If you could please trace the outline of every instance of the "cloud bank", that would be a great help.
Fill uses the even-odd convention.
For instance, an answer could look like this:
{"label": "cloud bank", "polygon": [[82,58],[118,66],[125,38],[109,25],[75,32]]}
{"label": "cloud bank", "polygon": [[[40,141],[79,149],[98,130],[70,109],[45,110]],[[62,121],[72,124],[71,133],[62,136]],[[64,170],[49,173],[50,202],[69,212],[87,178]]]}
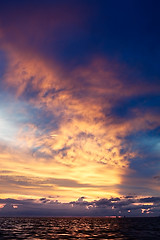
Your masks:
{"label": "cloud bank", "polygon": [[23,200],[9,199],[11,198],[5,199],[0,199],[0,212],[1,216],[61,216],[124,216],[129,217],[140,216],[144,217],[153,216],[159,216],[160,204],[160,198],[158,197],[139,198],[135,196],[124,196],[120,198],[111,198],[109,199],[105,198],[93,201],[89,201],[84,197],[79,198],[78,200],[66,203],[62,203],[54,199],[53,197],[37,199],[27,199]]}

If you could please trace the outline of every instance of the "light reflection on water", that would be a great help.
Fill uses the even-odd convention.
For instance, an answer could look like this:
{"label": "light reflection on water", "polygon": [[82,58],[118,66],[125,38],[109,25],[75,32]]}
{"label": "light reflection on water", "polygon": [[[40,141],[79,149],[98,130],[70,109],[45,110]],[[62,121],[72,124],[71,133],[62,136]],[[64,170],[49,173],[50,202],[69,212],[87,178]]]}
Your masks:
{"label": "light reflection on water", "polygon": [[53,239],[103,239],[132,240],[143,240],[152,239],[156,240],[160,239],[160,218],[120,218],[116,219],[110,218],[87,218],[81,217],[73,218],[69,218],[64,218],[0,218],[0,240],[7,239],[15,239],[13,240],[22,239],[29,239],[33,240],[48,239],[46,240]]}

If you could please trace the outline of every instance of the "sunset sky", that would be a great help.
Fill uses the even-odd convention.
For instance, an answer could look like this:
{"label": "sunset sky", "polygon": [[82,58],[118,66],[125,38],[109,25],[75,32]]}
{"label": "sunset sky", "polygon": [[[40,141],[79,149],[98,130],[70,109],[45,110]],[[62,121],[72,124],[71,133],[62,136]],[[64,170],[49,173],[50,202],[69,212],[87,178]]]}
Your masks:
{"label": "sunset sky", "polygon": [[155,0],[65,0],[22,0],[5,0],[0,3],[0,216],[21,216],[98,215],[156,216],[160,214],[160,65],[160,18],[159,14],[160,2]]}

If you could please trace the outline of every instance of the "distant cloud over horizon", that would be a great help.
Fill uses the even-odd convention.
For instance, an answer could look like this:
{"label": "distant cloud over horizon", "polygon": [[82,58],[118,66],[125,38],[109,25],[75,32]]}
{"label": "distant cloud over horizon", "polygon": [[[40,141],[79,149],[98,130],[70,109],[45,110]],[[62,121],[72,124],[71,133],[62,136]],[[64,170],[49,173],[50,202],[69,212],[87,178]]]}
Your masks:
{"label": "distant cloud over horizon", "polygon": [[151,216],[159,216],[160,206],[160,197],[153,197],[139,198],[132,196],[129,198],[124,196],[120,198],[111,198],[109,199],[105,198],[93,201],[89,201],[84,197],[79,198],[78,200],[66,203],[62,203],[52,197],[53,198],[30,199],[20,200],[8,198],[9,199],[0,199],[0,212],[1,216],[15,216],[19,217],[26,216],[30,217],[35,216],[45,216],[47,217],[56,216],[113,216],[131,217],[140,216],[144,217]]}

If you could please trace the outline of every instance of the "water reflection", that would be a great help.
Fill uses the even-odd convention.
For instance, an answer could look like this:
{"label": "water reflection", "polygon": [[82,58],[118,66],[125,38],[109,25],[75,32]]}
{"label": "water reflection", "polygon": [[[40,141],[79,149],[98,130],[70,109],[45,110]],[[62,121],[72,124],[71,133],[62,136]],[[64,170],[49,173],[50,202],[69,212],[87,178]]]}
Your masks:
{"label": "water reflection", "polygon": [[124,218],[120,219],[104,218],[86,218],[81,218],[0,218],[0,240],[7,239],[33,239],[31,240],[38,239],[104,239],[115,239],[119,240],[126,239],[130,240],[145,239],[145,240],[154,238],[154,240],[160,239],[160,218]]}

